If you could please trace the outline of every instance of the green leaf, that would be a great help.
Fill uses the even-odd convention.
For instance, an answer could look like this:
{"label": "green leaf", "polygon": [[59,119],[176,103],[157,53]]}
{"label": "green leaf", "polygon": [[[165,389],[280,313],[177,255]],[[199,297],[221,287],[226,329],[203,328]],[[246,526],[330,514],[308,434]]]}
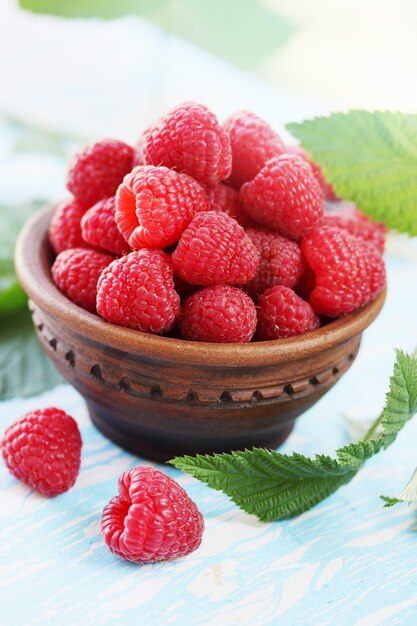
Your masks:
{"label": "green leaf", "polygon": [[332,184],[339,195],[356,203],[360,209],[371,217],[384,223],[390,228],[416,236],[417,229],[417,115],[397,112],[353,110],[346,113],[334,113],[327,117],[319,117],[299,123],[291,123],[286,126],[309,152],[314,160],[321,166],[326,177]]}
{"label": "green leaf", "polygon": [[409,502],[407,503],[417,502],[417,467],[409,481],[406,485],[396,497],[381,496],[381,499],[386,502],[385,507],[393,506],[398,503]]}
{"label": "green leaf", "polygon": [[27,309],[7,316],[2,317],[0,328],[0,400],[6,400],[17,396],[24,397],[34,395],[59,384],[62,380],[54,366],[43,350],[36,336],[30,315]]}
{"label": "green leaf", "polygon": [[295,29],[287,19],[261,2],[253,0],[240,0],[238,11],[235,3],[218,0],[117,0],[20,0],[21,7],[32,11],[66,17],[99,17],[111,19],[126,15],[138,15],[155,23],[164,29],[185,38],[223,58],[240,66],[253,69],[258,67],[288,41]]}
{"label": "green leaf", "polygon": [[[336,458],[324,455],[317,455],[311,459],[295,452],[289,455],[259,448],[222,454],[175,457],[170,463],[212,487],[225,493],[242,509],[257,516],[262,521],[271,521],[295,516],[309,509],[327,497],[352,479],[367,459],[392,443],[401,429],[417,410],[417,359],[397,350],[395,364],[383,411],[371,428],[363,441],[348,444],[336,451]],[[377,437],[372,436],[379,427],[381,431]]]}
{"label": "green leaf", "polygon": [[2,226],[0,230],[0,315],[14,311],[23,308],[26,304],[27,298],[19,284],[15,273],[13,255],[14,257],[14,247],[17,236],[22,225],[40,203],[34,202],[27,205],[0,205],[1,222]]}

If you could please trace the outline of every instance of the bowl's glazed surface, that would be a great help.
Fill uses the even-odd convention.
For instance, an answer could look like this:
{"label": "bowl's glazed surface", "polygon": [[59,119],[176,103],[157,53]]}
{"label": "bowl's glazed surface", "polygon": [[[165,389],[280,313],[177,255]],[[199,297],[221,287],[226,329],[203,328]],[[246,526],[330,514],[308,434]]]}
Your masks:
{"label": "bowl's glazed surface", "polygon": [[104,434],[121,446],[139,455],[160,461],[179,455],[236,450],[258,446],[275,448],[287,438],[293,427],[295,419],[327,392],[351,365],[359,348],[362,331],[377,317],[385,298],[385,291],[373,302],[356,312],[301,337],[248,344],[214,344],[190,342],[150,335],[110,324],[70,302],[52,283],[50,271],[52,256],[47,234],[52,212],[50,208],[34,216],[23,229],[16,248],[16,264],[19,277],[30,299],[29,305],[40,341],[60,372],[85,397],[92,420]]}

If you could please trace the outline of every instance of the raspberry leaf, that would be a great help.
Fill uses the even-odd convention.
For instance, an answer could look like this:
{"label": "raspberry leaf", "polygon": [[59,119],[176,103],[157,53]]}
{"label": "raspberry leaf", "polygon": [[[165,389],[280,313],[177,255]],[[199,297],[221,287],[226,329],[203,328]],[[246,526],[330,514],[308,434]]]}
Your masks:
{"label": "raspberry leaf", "polygon": [[326,177],[334,187],[337,194],[356,203],[361,210],[372,218],[385,223],[388,227],[413,236],[417,235],[417,206],[415,200],[417,193],[417,115],[398,112],[352,110],[346,113],[334,113],[327,117],[319,117],[299,123],[291,123],[286,126],[309,152],[314,160],[321,166]]}
{"label": "raspberry leaf", "polygon": [[26,309],[18,312],[1,317],[0,332],[0,401],[16,397],[26,397],[34,395],[59,384],[62,380],[54,366],[44,352],[35,334],[30,314]]}
{"label": "raspberry leaf", "polygon": [[382,496],[381,495],[381,499],[385,501],[385,507],[390,507],[396,504],[401,503],[408,502],[409,504],[413,502],[417,502],[417,467],[409,481],[406,485],[396,497]]}
{"label": "raspberry leaf", "polygon": [[[212,488],[224,492],[242,509],[257,516],[262,521],[272,521],[296,516],[316,505],[352,479],[368,459],[394,442],[398,433],[406,423],[417,411],[417,359],[397,350],[393,374],[391,378],[384,409],[362,441],[351,443],[337,450],[335,459],[324,454],[310,458],[295,452],[290,455],[259,448],[231,453],[177,457],[170,461],[172,465],[187,472]],[[377,429],[380,434],[374,436]]]}

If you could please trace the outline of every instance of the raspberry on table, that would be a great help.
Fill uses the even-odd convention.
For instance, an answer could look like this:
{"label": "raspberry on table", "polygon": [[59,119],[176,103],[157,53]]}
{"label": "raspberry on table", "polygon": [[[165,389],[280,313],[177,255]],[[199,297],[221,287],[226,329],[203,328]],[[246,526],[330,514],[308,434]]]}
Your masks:
{"label": "raspberry on table", "polygon": [[200,182],[212,186],[227,178],[231,173],[232,159],[230,140],[228,134],[219,123],[215,115],[206,106],[191,102],[185,102],[172,110],[145,133],[144,137],[143,152],[145,163],[151,165],[162,165],[180,172],[185,172]]}
{"label": "raspberry on table", "polygon": [[81,202],[90,207],[100,200],[115,195],[117,189],[123,178],[133,168],[134,149],[122,141],[111,139],[104,139],[86,147],[83,151],[76,155],[68,171],[67,188]]}
{"label": "raspberry on table", "polygon": [[381,254],[384,252],[387,229],[384,224],[375,221],[362,213],[350,202],[341,201],[326,205],[325,216],[322,223],[339,227],[348,232],[352,235],[376,247]]}
{"label": "raspberry on table", "polygon": [[310,166],[298,156],[285,154],[270,160],[252,181],[244,184],[240,191],[240,197],[245,211],[254,221],[269,227],[287,237],[297,239],[304,236],[322,219],[324,211],[324,203],[321,190],[314,176]]}
{"label": "raspberry on table", "polygon": [[301,146],[297,145],[293,145],[291,146],[287,146],[285,150],[286,153],[298,155],[302,158],[309,164],[326,200],[333,201],[338,199],[336,194],[332,186],[326,179],[320,166],[312,160],[310,156]]}
{"label": "raspberry on table", "polygon": [[218,211],[226,213],[244,227],[248,226],[250,224],[250,220],[243,210],[239,198],[239,193],[232,187],[223,183],[219,183],[218,185],[206,189],[210,204],[210,210],[214,211]]}
{"label": "raspberry on table", "polygon": [[81,220],[88,207],[75,199],[71,199],[60,203],[55,210],[49,229],[49,240],[56,254],[70,248],[79,247],[83,247],[88,248],[89,246],[83,238],[81,228]]}
{"label": "raspberry on table", "polygon": [[260,254],[260,262],[255,277],[244,287],[250,296],[255,299],[267,289],[276,285],[281,285],[291,288],[295,287],[303,273],[305,267],[305,263],[299,246],[296,242],[268,229],[259,227],[246,228],[246,233],[251,239]]}
{"label": "raspberry on table", "polygon": [[233,160],[231,176],[228,181],[232,186],[238,189],[245,183],[253,179],[270,159],[281,154],[285,151],[285,146],[280,137],[269,124],[250,111],[240,111],[229,117],[223,125],[224,129],[229,133],[231,143]]}
{"label": "raspberry on table", "polygon": [[54,496],[63,493],[72,487],[78,475],[80,467],[82,442],[77,424],[74,419],[63,411],[54,407],[50,407],[29,412],[7,428],[3,435],[1,442],[2,456],[7,467],[13,476],[44,496]]}
{"label": "raspberry on table", "polygon": [[189,497],[183,488],[172,478],[160,471],[149,466],[135,466],[121,475],[118,482],[119,494],[111,499],[104,509],[101,520],[101,527],[103,539],[113,554],[124,559],[137,563],[147,563],[170,560],[190,554],[200,546],[204,529],[204,520],[196,505]]}
{"label": "raspberry on table", "polygon": [[182,337],[187,340],[208,342],[231,343],[245,343],[251,340],[255,331],[257,322],[257,315],[255,306],[251,298],[240,289],[225,285],[217,285],[202,289],[187,298],[184,304],[179,324]]}
{"label": "raspberry on table", "polygon": [[218,284],[243,284],[254,278],[259,262],[259,254],[256,248],[242,227],[232,218],[223,212],[209,211],[196,215],[182,235],[175,250],[172,255],[172,259],[176,272],[180,278],[191,284],[208,286]]}
{"label": "raspberry on table", "polygon": [[144,166],[136,168],[125,177],[116,194],[116,206],[115,217],[118,228],[132,249],[147,247],[156,248],[163,248],[169,246],[177,241],[196,213],[209,210],[209,201],[204,189],[199,183],[186,174],[182,174],[164,167]]}
{"label": "raspberry on table", "polygon": [[320,321],[310,304],[302,299],[291,289],[281,285],[278,285],[266,290],[260,297],[257,302],[258,314],[258,324],[256,336],[258,340],[269,340],[290,337],[303,334],[313,330],[320,326]]}
{"label": "raspberry on table", "polygon": [[90,312],[96,313],[96,305],[97,283],[103,270],[114,260],[113,256],[101,253],[94,250],[78,248],[74,248],[60,253],[56,258],[51,268],[52,278],[55,284],[71,301]]}
{"label": "raspberry on table", "polygon": [[83,239],[90,245],[99,250],[121,256],[132,250],[118,229],[115,219],[115,197],[111,197],[100,201],[87,210],[81,221],[81,227]]}
{"label": "raspberry on table", "polygon": [[98,283],[97,294],[97,312],[109,322],[141,331],[156,334],[167,332],[173,327],[180,310],[180,299],[174,287],[173,275],[174,271],[170,256],[162,251],[143,248],[114,261],[103,271]]}
{"label": "raspberry on table", "polygon": [[348,313],[365,305],[376,298],[385,285],[385,266],[381,255],[376,248],[353,236],[345,230],[324,224],[317,227],[301,242],[301,248],[307,262],[315,274],[315,286],[310,297],[310,303],[316,313],[334,317]]}

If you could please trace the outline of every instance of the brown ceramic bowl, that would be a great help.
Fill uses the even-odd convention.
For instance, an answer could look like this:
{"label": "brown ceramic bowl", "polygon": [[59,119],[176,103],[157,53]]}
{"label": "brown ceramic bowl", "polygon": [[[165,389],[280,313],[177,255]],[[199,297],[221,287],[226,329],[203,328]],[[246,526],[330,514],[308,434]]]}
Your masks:
{"label": "brown ceramic bowl", "polygon": [[297,417],[309,408],[327,392],[351,365],[359,348],[362,333],[381,311],[385,297],[385,291],[374,301],[362,309],[301,337],[248,344],[214,344],[191,342],[147,334],[113,325],[73,304],[52,283],[50,270],[52,258],[47,233],[53,209],[49,208],[35,215],[26,225],[20,235],[16,250],[17,273],[30,299],[29,305],[40,341],[59,371],[85,398],[91,418],[99,430],[119,445],[141,456],[163,461],[178,455],[236,450],[258,446],[276,448],[287,438]]}

